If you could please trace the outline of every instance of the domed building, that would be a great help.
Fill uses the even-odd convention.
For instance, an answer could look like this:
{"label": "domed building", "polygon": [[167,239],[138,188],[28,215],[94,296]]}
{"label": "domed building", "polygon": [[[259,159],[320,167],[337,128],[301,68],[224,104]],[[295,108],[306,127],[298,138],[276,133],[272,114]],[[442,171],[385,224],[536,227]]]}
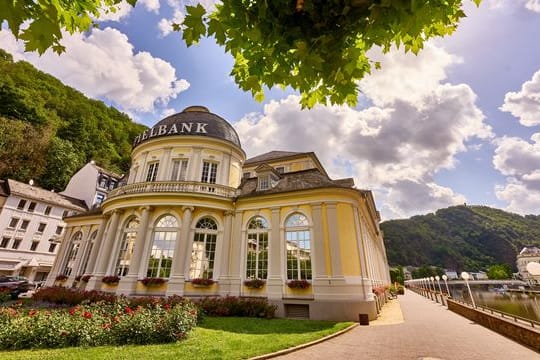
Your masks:
{"label": "domed building", "polygon": [[[66,218],[67,229],[47,285],[58,284],[57,275],[65,275],[61,285],[108,291],[129,296],[153,295],[158,296],[178,295],[187,297],[226,296],[264,297],[278,306],[277,316],[335,320],[357,320],[360,313],[376,319],[378,307],[371,288],[390,283],[385,249],[379,225],[379,216],[370,191],[355,189],[353,179],[331,180],[313,152],[272,151],[247,160],[237,133],[227,121],[200,106],[192,106],[177,114],[167,117],[134,139],[131,168],[126,182],[109,193],[101,208]],[[148,281],[158,282],[153,287]]]}

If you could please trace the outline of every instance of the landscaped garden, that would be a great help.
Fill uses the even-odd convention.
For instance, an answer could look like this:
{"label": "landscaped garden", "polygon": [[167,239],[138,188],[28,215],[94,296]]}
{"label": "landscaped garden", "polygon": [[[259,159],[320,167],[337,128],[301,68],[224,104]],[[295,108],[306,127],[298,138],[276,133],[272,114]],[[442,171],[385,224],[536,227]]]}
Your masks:
{"label": "landscaped garden", "polygon": [[352,323],[340,323],[320,321],[273,319],[275,308],[264,299],[255,299],[231,297],[219,298],[208,298],[196,303],[181,297],[157,298],[124,298],[98,292],[84,292],[61,288],[49,288],[38,292],[32,301],[9,303],[0,306],[0,359],[129,359],[133,358],[172,359],[214,358],[241,359],[269,353],[318,339],[348,327]]}

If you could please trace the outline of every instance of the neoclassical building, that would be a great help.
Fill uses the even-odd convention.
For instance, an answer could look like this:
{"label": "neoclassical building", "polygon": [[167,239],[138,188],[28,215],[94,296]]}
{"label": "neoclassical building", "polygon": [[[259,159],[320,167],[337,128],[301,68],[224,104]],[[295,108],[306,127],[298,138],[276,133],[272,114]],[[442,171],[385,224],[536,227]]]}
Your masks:
{"label": "neoclassical building", "polygon": [[[104,290],[127,295],[179,295],[188,297],[227,296],[264,297],[278,306],[277,316],[340,320],[358,320],[358,314],[367,312],[372,320],[378,315],[372,288],[390,283],[385,249],[379,225],[379,215],[370,191],[356,189],[352,179],[331,180],[314,153],[273,151],[247,159],[235,130],[227,121],[200,106],[192,106],[179,113],[165,118],[135,138],[132,153],[132,164],[126,184],[112,190],[99,208],[64,219],[67,226],[60,250],[47,284],[53,285],[58,274],[68,275],[64,285]],[[163,278],[165,283],[158,286],[144,286],[143,278]],[[120,277],[118,285],[102,283],[103,277],[114,275]],[[248,287],[246,280],[264,279],[262,288]],[[290,288],[292,280],[303,280],[307,288]],[[75,281],[82,275],[92,275],[88,282]],[[214,284],[203,286],[201,279],[212,279]]]}

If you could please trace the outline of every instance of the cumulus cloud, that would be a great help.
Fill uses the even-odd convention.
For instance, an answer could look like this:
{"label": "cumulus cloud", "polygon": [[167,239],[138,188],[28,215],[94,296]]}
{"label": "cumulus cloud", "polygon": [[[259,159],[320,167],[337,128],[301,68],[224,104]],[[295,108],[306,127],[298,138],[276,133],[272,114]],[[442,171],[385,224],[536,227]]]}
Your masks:
{"label": "cumulus cloud", "polygon": [[540,125],[540,70],[533,75],[531,80],[525,82],[522,86],[520,91],[516,92],[509,92],[505,95],[504,104],[499,108],[503,111],[509,112],[518,118],[521,124],[527,126],[533,126]]}
{"label": "cumulus cloud", "polygon": [[124,1],[112,7],[115,10],[108,10],[110,9],[104,10],[105,9],[100,10],[100,15],[98,21],[119,21],[129,16],[133,8],[133,6]]}
{"label": "cumulus cloud", "polygon": [[163,18],[159,21],[158,26],[161,36],[166,36],[170,34],[173,30],[172,24],[178,24],[182,23],[185,17],[185,9],[184,5],[193,5],[200,4],[205,8],[207,12],[211,12],[215,9],[216,0],[199,0],[189,1],[185,4],[185,1],[179,0],[167,0],[167,4],[172,10],[173,16],[169,18]]}
{"label": "cumulus cloud", "polygon": [[137,4],[143,4],[146,9],[147,10],[151,12],[158,13],[160,8],[160,4],[159,0],[138,0]]}
{"label": "cumulus cloud", "polygon": [[496,187],[496,195],[499,199],[508,202],[508,210],[523,214],[532,213],[537,213],[540,208],[540,133],[535,133],[531,138],[531,143],[520,138],[512,137],[504,137],[496,141],[497,146],[493,160],[494,167],[508,177],[505,185],[500,185]]}
{"label": "cumulus cloud", "polygon": [[534,12],[540,13],[540,0],[527,0],[525,4],[525,7],[529,10],[533,11]]}
{"label": "cumulus cloud", "polygon": [[170,34],[173,30],[173,24],[178,24],[182,23],[185,17],[185,15],[182,10],[176,9],[172,18],[166,19],[168,18],[163,18],[159,21],[158,26],[158,28],[160,31],[161,36],[166,36]]}
{"label": "cumulus cloud", "polygon": [[[460,60],[439,49],[428,47],[426,56],[417,58],[418,63],[416,68],[409,56],[396,51],[390,53],[387,60],[383,60],[382,74],[377,74],[363,81],[361,85],[364,94],[374,105],[368,108],[357,110],[342,106],[318,106],[308,111],[300,109],[297,96],[290,96],[280,101],[273,101],[265,105],[263,113],[249,114],[235,124],[247,152],[251,156],[272,150],[315,151],[329,172],[334,177],[354,176],[358,187],[373,189],[378,197],[378,203],[386,218],[407,216],[454,204],[463,203],[465,198],[451,189],[435,183],[434,176],[440,169],[454,167],[457,153],[467,151],[467,142],[476,139],[488,139],[493,136],[491,128],[484,123],[484,116],[475,104],[476,96],[469,86],[463,84],[453,85],[444,83],[446,67]],[[394,74],[408,73],[395,79]],[[429,64],[439,68],[430,69]]]}
{"label": "cumulus cloud", "polygon": [[61,55],[48,51],[40,57],[33,53],[24,53],[22,44],[16,41],[8,31],[4,30],[0,31],[0,42],[5,49],[13,54],[15,59],[28,61],[41,70],[49,73],[91,97],[107,99],[126,112],[152,112],[156,105],[165,106],[181,92],[189,88],[189,83],[183,79],[178,79],[175,68],[169,63],[146,52],[135,52],[133,47],[126,35],[115,29],[105,28],[104,30],[94,29],[89,35],[77,34],[64,34],[63,43],[67,51]]}

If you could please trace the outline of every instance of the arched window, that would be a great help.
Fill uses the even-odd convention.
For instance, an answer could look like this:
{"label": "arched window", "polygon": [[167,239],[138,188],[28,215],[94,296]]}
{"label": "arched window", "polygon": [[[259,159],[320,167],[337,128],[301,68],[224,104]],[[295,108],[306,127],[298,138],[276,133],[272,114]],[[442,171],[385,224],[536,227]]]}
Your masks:
{"label": "arched window", "polygon": [[74,269],[75,262],[80,245],[82,237],[82,232],[78,231],[73,235],[69,244],[68,251],[66,252],[67,256],[65,260],[64,266],[61,273],[64,275],[69,276],[71,275]]}
{"label": "arched window", "polygon": [[[115,268],[115,275],[122,276],[126,275],[128,273],[135,242],[139,225],[139,220],[136,218],[132,218],[126,225],[123,231],[122,239],[119,250]],[[110,231],[114,231],[114,229],[110,229]]]}
{"label": "arched window", "polygon": [[148,262],[147,275],[149,277],[157,277],[168,278],[170,275],[173,256],[178,228],[178,222],[176,218],[170,215],[167,215],[160,218],[155,226],[150,257]]}
{"label": "arched window", "polygon": [[208,217],[206,217],[201,219],[197,222],[194,236],[191,260],[190,273],[190,279],[199,278],[212,279],[213,275],[214,264],[217,234],[217,225],[215,221]]}
{"label": "arched window", "polygon": [[267,279],[268,257],[268,223],[263,217],[257,216],[252,218],[248,224],[247,237],[246,279]]}
{"label": "arched window", "polygon": [[98,231],[96,229],[90,236],[89,241],[86,252],[83,257],[83,259],[81,267],[79,273],[81,275],[85,274],[87,267],[90,255],[91,254]]}
{"label": "arched window", "polygon": [[309,223],[307,219],[303,214],[295,213],[288,218],[285,224],[286,245],[287,259],[287,279],[292,280],[303,279],[310,280],[312,276],[311,263],[311,249]]}

